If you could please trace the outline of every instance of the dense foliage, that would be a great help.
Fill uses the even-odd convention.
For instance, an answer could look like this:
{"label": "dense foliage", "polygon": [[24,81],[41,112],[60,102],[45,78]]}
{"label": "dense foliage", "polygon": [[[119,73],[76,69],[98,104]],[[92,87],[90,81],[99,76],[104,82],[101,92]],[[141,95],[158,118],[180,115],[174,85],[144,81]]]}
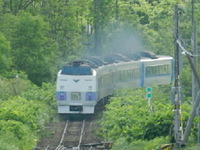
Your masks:
{"label": "dense foliage", "polygon": [[[129,89],[118,91],[116,93],[110,100],[109,104],[107,104],[101,124],[102,132],[104,137],[108,140],[114,141],[116,145],[116,149],[119,149],[124,143],[128,144],[126,148],[131,150],[132,146],[136,147],[138,143],[141,149],[142,142],[144,144],[143,148],[152,144],[152,149],[157,146],[163,144],[160,142],[168,143],[173,140],[172,136],[173,130],[173,120],[174,122],[173,113],[173,106],[170,102],[170,86],[153,86],[152,97],[150,107],[146,96],[146,92],[145,88],[137,89],[135,90]],[[185,102],[182,106],[181,116],[183,127],[184,128],[188,118],[191,106],[186,103]],[[194,127],[195,132],[190,137],[196,137],[196,127]],[[145,144],[141,141],[152,141]],[[150,143],[154,141],[154,144]]]}
{"label": "dense foliage", "polygon": [[[187,48],[191,49],[192,22],[194,18],[199,23],[200,17],[198,9],[200,4],[199,2],[194,2],[194,16],[192,16],[191,9],[191,4],[189,0],[87,0],[15,0],[0,0],[0,102],[0,143],[0,149],[31,149],[35,143],[38,137],[37,133],[41,130],[44,123],[51,115],[55,109],[54,92],[54,85],[56,73],[61,66],[67,62],[81,56],[91,54],[98,55],[112,52],[117,53],[123,51],[146,50],[154,52],[158,54],[173,56],[174,50],[173,31],[174,22],[173,17],[175,4],[179,5],[180,36],[187,42]],[[132,102],[133,97],[126,97],[120,96],[114,97],[112,102],[108,107],[107,115],[114,119],[112,124],[105,125],[110,122],[105,119],[104,127],[112,132],[105,131],[106,137],[116,139],[118,138],[112,134],[122,136],[123,141],[130,143],[134,139],[150,140],[158,136],[166,136],[169,128],[168,124],[172,123],[171,116],[171,105],[165,100],[160,97],[160,103],[153,102],[155,106],[155,112],[148,111],[145,100],[137,101],[138,97],[143,95],[140,91]],[[189,103],[191,96],[191,72],[188,68],[188,64],[185,60],[181,77],[181,83],[184,95],[184,100]],[[134,112],[135,108],[141,111],[138,115],[144,116],[140,122],[137,122],[138,126],[130,126],[133,121],[139,121]],[[119,117],[115,119],[116,110],[111,107],[115,106],[119,109]],[[159,119],[159,124],[154,124],[155,119]],[[158,112],[161,108],[168,113]],[[127,114],[132,115],[131,119],[126,116]],[[128,93],[131,91],[124,91],[120,93]],[[31,132],[33,136],[27,136]],[[129,106],[127,104],[135,104]],[[126,109],[122,111],[120,108]],[[162,129],[159,125],[163,125]],[[116,129],[116,133],[112,129]]]}
{"label": "dense foliage", "polygon": [[24,150],[31,150],[36,144],[40,137],[40,134],[43,130],[45,123],[51,119],[55,113],[56,109],[56,102],[54,97],[55,89],[54,85],[49,84],[45,83],[40,88],[30,82],[26,77],[25,73],[19,73],[17,78],[8,79],[1,77],[0,80],[1,84],[0,88],[1,92],[0,107],[0,149],[11,150],[9,149]]}

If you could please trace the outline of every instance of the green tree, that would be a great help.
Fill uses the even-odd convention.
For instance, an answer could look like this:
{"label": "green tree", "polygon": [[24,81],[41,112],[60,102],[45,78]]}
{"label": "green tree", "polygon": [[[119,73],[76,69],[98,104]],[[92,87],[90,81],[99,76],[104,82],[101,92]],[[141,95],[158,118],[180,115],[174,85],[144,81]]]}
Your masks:
{"label": "green tree", "polygon": [[0,71],[1,75],[3,72],[4,74],[6,70],[7,72],[9,68],[10,68],[11,64],[10,44],[6,39],[0,31],[0,65],[1,63]]}
{"label": "green tree", "polygon": [[90,1],[82,0],[73,0],[67,1],[63,0],[59,1],[49,0],[45,0],[47,1],[43,1],[41,6],[40,7],[40,11],[41,13],[48,22],[50,27],[50,30],[49,35],[52,39],[58,43],[58,45],[56,49],[57,61],[59,67],[61,66],[59,65],[66,63],[71,56],[76,56],[81,54],[85,43],[86,33],[86,25],[87,23],[86,16],[88,16],[89,12]]}
{"label": "green tree", "polygon": [[14,14],[12,15],[17,15],[17,13],[21,10],[26,10],[29,6],[34,5],[32,4],[37,2],[38,1],[42,1],[40,0],[28,0],[30,1],[24,0],[9,0],[11,1],[5,0],[1,0],[0,2],[1,8],[2,8],[0,13],[4,14],[9,13],[7,12]]}
{"label": "green tree", "polygon": [[[156,1],[149,3],[147,1],[143,0],[138,4],[134,4],[136,8],[135,8],[138,13],[139,11],[140,21],[140,26],[142,30],[143,36],[147,38],[148,44],[148,50],[152,50],[154,52],[158,54],[162,54],[173,55],[173,48],[174,50],[173,43],[173,27],[174,23],[173,22],[174,6],[175,2],[173,0],[171,1],[162,1],[158,2]],[[168,48],[166,51],[166,47]]]}
{"label": "green tree", "polygon": [[[16,20],[16,16],[14,16],[14,15],[10,13],[5,13],[7,14],[0,15],[0,19],[1,23],[0,26],[0,30],[3,34],[4,36],[7,40],[8,41],[10,42],[10,46],[11,44],[12,35],[13,29],[16,27],[14,27]],[[12,51],[12,46],[11,49]]]}
{"label": "green tree", "polygon": [[12,41],[11,43],[12,47],[13,61],[15,69],[24,71],[28,74],[28,78],[34,83],[38,84],[40,86],[41,82],[48,81],[52,78],[52,73],[54,58],[54,53],[52,45],[47,37],[48,29],[48,24],[39,16],[33,16],[29,13],[25,12],[20,12],[17,17],[16,20],[15,24],[15,28],[12,34]]}

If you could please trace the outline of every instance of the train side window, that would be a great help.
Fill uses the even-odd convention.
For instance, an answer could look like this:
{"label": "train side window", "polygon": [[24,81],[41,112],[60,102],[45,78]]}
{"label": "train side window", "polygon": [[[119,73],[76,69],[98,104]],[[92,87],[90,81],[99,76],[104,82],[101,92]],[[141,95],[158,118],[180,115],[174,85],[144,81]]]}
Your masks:
{"label": "train side window", "polygon": [[125,70],[121,71],[121,79],[123,82],[124,78],[124,71]]}
{"label": "train side window", "polygon": [[164,72],[168,72],[168,65],[164,65],[164,66],[163,69],[164,67]]}
{"label": "train side window", "polygon": [[122,78],[122,71],[119,72],[120,77],[119,79],[121,82]]}
{"label": "train side window", "polygon": [[103,86],[102,85],[102,77],[103,76],[99,77],[98,82],[99,87]]}
{"label": "train side window", "polygon": [[115,78],[115,73],[113,71],[111,74],[111,79],[113,83],[114,83],[116,79]]}
{"label": "train side window", "polygon": [[167,71],[166,71],[169,75],[170,71],[170,67],[169,63],[166,67],[166,68]]}
{"label": "train side window", "polygon": [[146,76],[151,76],[151,71],[150,67],[147,67],[146,70]]}
{"label": "train side window", "polygon": [[145,77],[149,77],[157,75],[168,74],[170,73],[170,68],[169,64],[163,64],[165,65],[151,66],[146,67],[145,71],[146,71],[145,75],[147,76]]}
{"label": "train side window", "polygon": [[133,79],[135,75],[134,70],[133,68],[131,71],[131,76]]}
{"label": "train side window", "polygon": [[103,87],[104,85],[104,74],[102,77],[102,83],[101,81]]}
{"label": "train side window", "polygon": [[133,70],[129,70],[129,79],[131,79],[132,71]]}
{"label": "train side window", "polygon": [[112,81],[110,80],[112,80],[110,75],[108,74],[106,74],[102,76],[102,86],[108,85],[111,84]]}
{"label": "train side window", "polygon": [[159,67],[159,74],[164,74],[164,65],[160,66]]}
{"label": "train side window", "polygon": [[138,68],[134,68],[132,72],[133,74],[133,78],[139,78],[140,72]]}
{"label": "train side window", "polygon": [[154,75],[158,74],[158,66],[155,66],[154,68],[155,70]]}
{"label": "train side window", "polygon": [[155,67],[157,68],[156,73],[157,74],[161,74],[162,72],[162,66],[158,65],[160,66]]}
{"label": "train side window", "polygon": [[116,76],[116,81],[119,81],[120,79],[120,75],[119,71],[116,72],[117,78]]}
{"label": "train side window", "polygon": [[154,67],[150,67],[151,71],[151,74],[149,75],[153,76],[155,71],[154,72],[155,68]]}

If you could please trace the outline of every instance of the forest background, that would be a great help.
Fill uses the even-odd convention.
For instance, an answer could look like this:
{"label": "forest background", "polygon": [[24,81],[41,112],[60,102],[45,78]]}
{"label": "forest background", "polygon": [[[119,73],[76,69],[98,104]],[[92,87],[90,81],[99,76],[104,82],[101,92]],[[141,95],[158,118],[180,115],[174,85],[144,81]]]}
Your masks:
{"label": "forest background", "polygon": [[[53,118],[53,114],[56,112],[55,89],[55,82],[57,72],[63,64],[77,58],[91,54],[96,55],[105,55],[109,53],[116,53],[122,51],[147,50],[158,54],[174,56],[174,5],[179,4],[179,30],[181,37],[187,41],[187,47],[191,50],[192,23],[192,8],[190,0],[86,0],[7,0],[0,0],[0,100],[0,148],[9,149],[18,149],[23,150],[32,149],[36,144],[44,127],[44,124]],[[183,85],[184,100],[189,103],[191,96],[191,71],[186,60],[183,59],[183,64],[181,84]],[[199,10],[200,3],[196,0],[194,4],[194,18],[198,23],[200,19]],[[130,144],[132,139],[120,137]],[[150,140],[157,136],[147,138],[142,140]],[[166,136],[160,132],[158,136]],[[107,139],[111,138],[108,132]],[[109,129],[105,123],[103,126]],[[115,135],[114,139],[120,135]],[[194,133],[194,140],[196,136]]]}

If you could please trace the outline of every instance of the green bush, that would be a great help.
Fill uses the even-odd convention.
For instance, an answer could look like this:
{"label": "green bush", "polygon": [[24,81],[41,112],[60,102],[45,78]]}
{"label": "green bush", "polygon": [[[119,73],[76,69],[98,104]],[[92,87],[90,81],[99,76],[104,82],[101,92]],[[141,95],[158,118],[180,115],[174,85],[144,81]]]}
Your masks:
{"label": "green bush", "polygon": [[161,150],[161,145],[169,143],[168,142],[168,138],[166,137],[160,137],[149,141],[145,140],[137,140],[132,142],[128,144],[125,139],[121,138],[114,142],[113,146],[112,150]]}
{"label": "green bush", "polygon": [[0,149],[3,150],[20,150],[20,143],[19,139],[16,138],[13,133],[10,132],[0,131]]}
{"label": "green bush", "polygon": [[[10,146],[15,145],[13,146],[18,147],[19,150],[28,150],[34,147],[36,139],[34,132],[31,131],[29,127],[21,122],[13,120],[9,120],[5,121],[6,120],[0,120],[0,127],[1,131],[0,136],[2,140],[0,140],[1,143],[1,141],[3,142],[4,140],[4,144],[7,148],[9,142]],[[13,141],[9,141],[10,137]],[[4,148],[3,145],[2,148]],[[8,134],[9,133],[11,134]]]}
{"label": "green bush", "polygon": [[27,91],[35,86],[35,85],[30,82],[27,78],[27,76],[24,72],[20,72],[13,70],[14,71],[4,73],[4,76],[0,76],[0,101],[3,100],[7,100],[11,97],[14,96],[19,95],[23,92],[27,92]]}
{"label": "green bush", "polygon": [[[44,113],[45,109],[46,106],[40,102],[31,100],[28,101],[21,97],[13,97],[13,98],[3,102],[0,105],[1,108],[0,113],[0,118],[4,120],[12,120],[19,121],[27,125],[33,130],[35,130],[40,127],[39,123],[41,118],[40,117],[41,114]],[[46,118],[41,119],[44,120],[46,120]]]}
{"label": "green bush", "polygon": [[[102,125],[102,129],[104,133],[106,138],[115,140],[121,137],[126,138],[128,143],[138,139],[145,140],[150,140],[158,136],[167,136],[169,133],[169,129],[172,123],[173,119],[172,105],[170,103],[169,99],[169,94],[165,93],[161,93],[164,99],[161,99],[161,96],[153,96],[151,106],[153,106],[153,110],[151,110],[148,104],[148,100],[145,97],[146,92],[145,89],[138,89],[134,91],[132,90],[123,90],[119,92],[113,97],[111,98],[110,103],[106,106],[107,110],[104,114]],[[158,92],[155,86],[154,88],[154,92]]]}
{"label": "green bush", "polygon": [[[145,88],[137,89],[133,90],[129,89],[118,91],[116,93],[110,100],[110,103],[106,105],[106,110],[104,113],[103,118],[101,123],[101,130],[104,137],[108,140],[114,141],[118,141],[119,139],[123,139],[128,145],[134,142],[139,140],[146,141],[154,140],[156,138],[169,136],[170,129],[174,123],[173,105],[171,105],[170,100],[170,86],[153,86],[152,96],[151,101],[151,106],[149,106],[148,101],[146,97],[146,92]],[[181,109],[182,109],[181,114],[181,120],[184,128],[188,119],[191,106],[186,103],[183,103]],[[195,136],[195,127],[192,130],[192,135]]]}
{"label": "green bush", "polygon": [[[0,131],[2,134],[0,134],[0,144],[5,143],[0,146],[0,149],[4,150],[9,150],[13,148],[15,150],[31,150],[35,145],[40,136],[44,128],[45,123],[46,123],[52,118],[56,111],[55,90],[54,85],[45,83],[42,87],[38,87],[33,84],[29,84],[28,80],[23,80],[23,83],[28,83],[27,85],[27,89],[22,91],[15,96],[11,96],[5,97],[8,99],[3,100],[0,104]],[[11,145],[8,139],[13,139],[13,143],[12,141]],[[26,85],[26,84],[23,84],[23,88]],[[6,134],[4,138],[3,134]]]}

